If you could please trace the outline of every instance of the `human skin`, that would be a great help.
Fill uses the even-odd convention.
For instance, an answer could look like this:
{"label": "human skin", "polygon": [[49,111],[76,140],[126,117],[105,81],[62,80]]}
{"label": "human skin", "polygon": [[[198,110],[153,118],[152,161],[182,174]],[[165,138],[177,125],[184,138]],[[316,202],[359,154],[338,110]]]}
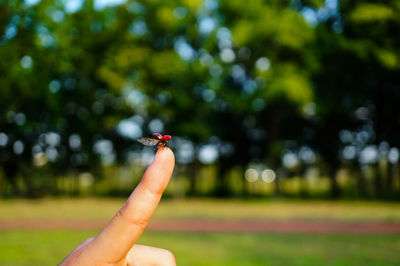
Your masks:
{"label": "human skin", "polygon": [[175,259],[172,253],[168,250],[136,244],[138,239],[146,227],[160,200],[173,172],[175,161],[173,152],[167,147],[158,150],[152,163],[146,170],[139,184],[134,190],[125,203],[101,232],[97,237],[90,238],[85,240],[64,259],[59,265],[63,266],[70,265],[131,265],[160,265],[167,266],[176,265]]}

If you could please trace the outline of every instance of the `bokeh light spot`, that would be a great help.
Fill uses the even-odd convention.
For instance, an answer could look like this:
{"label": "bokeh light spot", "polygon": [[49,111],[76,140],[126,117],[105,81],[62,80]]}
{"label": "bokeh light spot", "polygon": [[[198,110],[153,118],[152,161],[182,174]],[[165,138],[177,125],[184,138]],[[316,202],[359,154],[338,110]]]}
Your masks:
{"label": "bokeh light spot", "polygon": [[247,181],[253,183],[251,182],[256,182],[258,179],[259,175],[257,170],[250,168],[245,171],[245,178]]}
{"label": "bokeh light spot", "polygon": [[275,181],[276,175],[274,171],[270,169],[266,169],[264,170],[263,171],[261,175],[263,181],[267,183],[271,183]]}

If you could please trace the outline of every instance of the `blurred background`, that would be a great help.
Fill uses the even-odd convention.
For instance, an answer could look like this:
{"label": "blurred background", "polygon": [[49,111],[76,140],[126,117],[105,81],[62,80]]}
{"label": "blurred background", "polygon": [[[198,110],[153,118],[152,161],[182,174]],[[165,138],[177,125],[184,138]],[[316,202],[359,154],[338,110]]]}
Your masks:
{"label": "blurred background", "polygon": [[[143,237],[144,243],[172,249],[180,265],[398,265],[400,261],[400,176],[399,157],[400,137],[400,2],[396,0],[251,0],[177,0],[169,1],[147,0],[10,0],[0,2],[0,197],[0,265],[52,265],[58,262],[85,238],[94,235],[116,211],[138,182],[146,166],[152,161],[154,150],[141,145],[136,139],[157,132],[172,135],[171,146],[175,153],[177,163],[174,175],[155,218],[155,223]],[[359,223],[373,227],[364,234],[346,234],[360,228]],[[316,223],[324,228],[322,233],[313,233]],[[302,225],[306,227],[299,235],[296,229]],[[227,227],[227,222],[237,223],[233,228]],[[280,228],[283,222],[289,229]]]}

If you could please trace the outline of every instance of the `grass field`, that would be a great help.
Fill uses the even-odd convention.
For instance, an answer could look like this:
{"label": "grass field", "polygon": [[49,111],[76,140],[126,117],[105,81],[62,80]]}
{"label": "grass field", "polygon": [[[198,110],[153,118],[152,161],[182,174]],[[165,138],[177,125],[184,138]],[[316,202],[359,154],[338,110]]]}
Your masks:
{"label": "grass field", "polygon": [[[400,234],[357,234],[275,233],[213,233],[159,232],[146,231],[140,239],[140,243],[169,249],[175,254],[178,265],[322,265],[400,265]],[[344,221],[385,222],[400,223],[400,204],[396,203],[329,201],[278,201],[202,200],[196,200],[166,200],[162,201],[155,215],[155,220],[184,220],[201,219],[224,220],[262,220],[285,221],[291,220],[312,221]],[[55,265],[83,240],[97,234],[99,230],[74,230],[58,229],[50,230],[20,229],[0,230],[0,266],[37,265]],[[0,200],[0,220],[77,220],[108,220],[122,204],[124,200],[108,199],[46,199],[42,200]]]}
{"label": "grass field", "polygon": [[[145,232],[139,243],[170,249],[175,254],[178,265],[270,265],[391,265],[400,265],[400,240],[399,236],[359,235],[342,235],[276,234],[257,234],[243,233],[239,234],[197,233],[161,233]],[[98,232],[90,231],[67,231],[63,230],[49,231],[21,231],[0,232],[0,265],[5,266],[40,265],[55,265],[85,238],[95,235]]]}
{"label": "grass field", "polygon": [[[220,200],[206,199],[172,200],[167,199],[161,201],[153,217],[154,220],[186,220],[201,219],[224,220],[263,220],[286,221],[291,220],[314,221],[318,220],[329,221],[357,221],[400,222],[400,203],[355,201],[328,201],[274,200]],[[35,220],[74,220],[78,219],[89,220],[96,219],[109,220],[123,204],[124,200],[116,199],[92,199],[51,199],[29,200],[0,200],[0,220],[12,220],[16,219]]]}

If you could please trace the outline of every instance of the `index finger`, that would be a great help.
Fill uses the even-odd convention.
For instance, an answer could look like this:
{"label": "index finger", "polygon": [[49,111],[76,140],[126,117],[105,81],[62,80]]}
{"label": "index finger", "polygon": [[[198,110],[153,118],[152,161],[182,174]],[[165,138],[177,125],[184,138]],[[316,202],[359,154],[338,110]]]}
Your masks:
{"label": "index finger", "polygon": [[142,179],[123,206],[117,213],[109,223],[91,244],[90,251],[96,253],[92,255],[98,257],[100,256],[105,263],[114,263],[119,262],[125,258],[128,252],[135,243],[145,228],[158,204],[162,194],[166,187],[169,181],[173,171],[175,162],[173,152],[168,148],[164,148],[158,150],[152,163],[146,170]]}

